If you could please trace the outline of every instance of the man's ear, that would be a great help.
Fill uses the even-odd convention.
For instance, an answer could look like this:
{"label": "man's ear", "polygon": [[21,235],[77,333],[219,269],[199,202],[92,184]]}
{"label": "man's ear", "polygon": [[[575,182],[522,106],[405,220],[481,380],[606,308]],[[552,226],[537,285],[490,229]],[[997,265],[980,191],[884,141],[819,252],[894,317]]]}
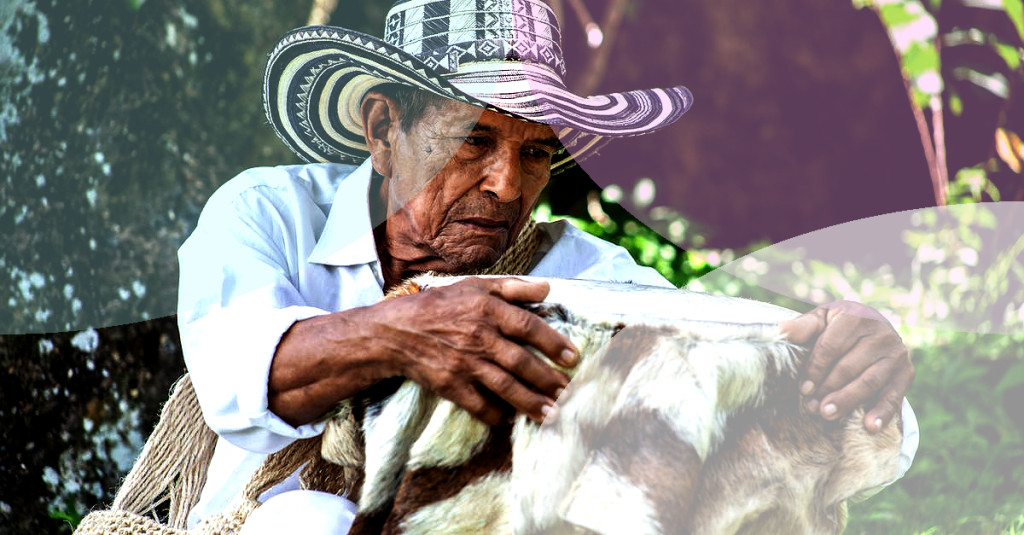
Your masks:
{"label": "man's ear", "polygon": [[370,153],[373,167],[382,176],[390,179],[392,170],[391,134],[393,128],[398,128],[398,109],[394,100],[378,91],[370,91],[364,96],[361,106],[361,113],[363,121],[364,135],[367,146]]}

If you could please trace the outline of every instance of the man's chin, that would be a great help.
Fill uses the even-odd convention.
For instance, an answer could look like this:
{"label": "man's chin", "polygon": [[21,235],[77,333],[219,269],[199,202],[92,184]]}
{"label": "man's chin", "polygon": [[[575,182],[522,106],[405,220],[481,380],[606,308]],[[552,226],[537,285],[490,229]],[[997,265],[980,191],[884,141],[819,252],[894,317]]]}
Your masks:
{"label": "man's chin", "polygon": [[458,252],[458,254],[443,255],[443,258],[448,266],[444,273],[451,274],[462,274],[478,272],[494,265],[500,258],[504,250],[491,247],[481,246],[474,246]]}

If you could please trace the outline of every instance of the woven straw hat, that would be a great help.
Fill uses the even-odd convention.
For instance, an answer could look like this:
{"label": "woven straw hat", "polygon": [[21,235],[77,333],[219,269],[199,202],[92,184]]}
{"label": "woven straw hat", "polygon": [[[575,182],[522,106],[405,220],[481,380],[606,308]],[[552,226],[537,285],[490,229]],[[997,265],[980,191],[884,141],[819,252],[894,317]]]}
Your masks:
{"label": "woven straw hat", "polygon": [[539,0],[398,0],[386,18],[385,40],[339,27],[315,26],[296,29],[285,35],[270,54],[264,85],[264,110],[277,133],[293,151],[308,162],[360,162],[368,156],[361,126],[360,102],[367,91],[382,83],[399,83],[504,114],[552,126],[567,151],[557,153],[551,165],[554,171],[573,158],[579,161],[610,138],[645,134],[673,123],[692,105],[692,94],[684,87],[640,90],[587,97],[575,96],[564,84],[565,69],[558,26],[552,9]]}

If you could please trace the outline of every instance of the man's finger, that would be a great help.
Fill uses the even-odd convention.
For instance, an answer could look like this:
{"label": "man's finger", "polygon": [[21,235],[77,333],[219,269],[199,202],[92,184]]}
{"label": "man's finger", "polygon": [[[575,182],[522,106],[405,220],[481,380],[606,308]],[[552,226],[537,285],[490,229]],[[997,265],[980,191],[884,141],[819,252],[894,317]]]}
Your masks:
{"label": "man's finger", "polygon": [[908,367],[896,375],[881,393],[878,403],[865,415],[864,422],[865,427],[871,434],[876,433],[887,426],[891,420],[902,408],[902,403],[915,374],[913,367]]}
{"label": "man's finger", "polygon": [[821,308],[817,308],[811,312],[803,314],[794,319],[785,321],[780,323],[780,331],[790,342],[800,345],[807,343],[817,336],[825,327],[827,309]]}
{"label": "man's finger", "polygon": [[557,399],[562,390],[567,386],[569,379],[563,374],[557,370],[552,368],[531,352],[516,344],[508,342],[499,345],[493,357],[494,362],[520,379],[522,382],[548,397],[552,399]]}
{"label": "man's finger", "polygon": [[508,403],[517,411],[525,414],[538,423],[542,422],[552,409],[554,405],[554,400],[527,387],[514,376],[498,366],[487,362],[481,362],[482,365],[475,378],[481,385]]}
{"label": "man's finger", "polygon": [[881,377],[872,374],[861,376],[878,363],[885,368],[886,374],[891,374],[895,368],[896,362],[892,359],[887,359],[891,354],[890,348],[877,338],[862,338],[859,343],[854,346],[835,363],[825,378],[815,383],[817,387],[811,395],[819,399],[840,389],[861,377],[863,382],[874,383],[866,385],[874,387],[870,395],[877,393],[890,379],[888,375]]}
{"label": "man's finger", "polygon": [[828,328],[819,335],[811,351],[810,357],[801,384],[801,393],[807,393],[808,382],[814,392],[821,394],[827,393],[819,387],[837,361],[853,347],[859,339],[856,331],[859,318],[848,316],[841,313],[830,312],[828,322]]}
{"label": "man's finger", "polygon": [[533,303],[543,301],[547,296],[550,290],[549,284],[545,281],[537,282],[530,282],[515,278],[501,278],[493,280],[492,293],[511,303]]}
{"label": "man's finger", "polygon": [[517,341],[535,348],[554,362],[565,367],[573,367],[578,363],[579,352],[567,337],[553,328],[536,315],[521,308],[507,304],[503,306],[497,304],[492,312],[492,316],[500,333],[507,338]]}
{"label": "man's finger", "polygon": [[874,364],[857,377],[840,389],[827,395],[822,398],[817,412],[826,419],[835,420],[848,414],[879,392],[889,384],[895,363],[889,360],[883,360]]}
{"label": "man's finger", "polygon": [[442,395],[466,411],[475,418],[488,425],[494,426],[499,424],[503,421],[504,417],[503,411],[474,388],[467,384]]}

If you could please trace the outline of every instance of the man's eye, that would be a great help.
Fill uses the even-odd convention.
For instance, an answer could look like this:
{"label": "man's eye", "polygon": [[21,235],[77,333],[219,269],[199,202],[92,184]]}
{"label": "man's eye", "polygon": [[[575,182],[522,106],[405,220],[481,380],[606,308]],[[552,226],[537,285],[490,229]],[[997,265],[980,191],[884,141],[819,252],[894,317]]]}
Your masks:
{"label": "man's eye", "polygon": [[465,138],[465,144],[473,146],[484,146],[487,142],[487,138],[480,136],[469,136]]}
{"label": "man's eye", "polygon": [[537,159],[549,159],[552,157],[552,153],[548,150],[541,148],[525,148],[523,151],[524,155],[530,158]]}

